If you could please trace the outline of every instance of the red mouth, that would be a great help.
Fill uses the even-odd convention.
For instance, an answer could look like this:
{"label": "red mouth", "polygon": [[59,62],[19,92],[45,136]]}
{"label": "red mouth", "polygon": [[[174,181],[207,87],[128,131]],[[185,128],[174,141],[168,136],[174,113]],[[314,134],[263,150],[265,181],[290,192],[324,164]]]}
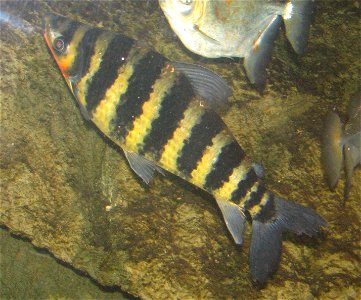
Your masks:
{"label": "red mouth", "polygon": [[43,35],[46,43],[51,53],[59,68],[63,76],[67,79],[69,76],[64,72],[66,71],[65,68],[63,68],[57,58],[57,56],[54,51],[52,45],[51,41],[49,39],[46,30]]}

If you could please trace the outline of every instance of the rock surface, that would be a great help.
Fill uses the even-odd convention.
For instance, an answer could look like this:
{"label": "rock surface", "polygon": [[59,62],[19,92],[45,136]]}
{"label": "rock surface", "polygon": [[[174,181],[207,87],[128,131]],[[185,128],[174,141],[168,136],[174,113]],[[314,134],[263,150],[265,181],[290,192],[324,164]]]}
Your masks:
{"label": "rock surface", "polygon": [[60,299],[92,299],[113,300],[130,299],[115,287],[105,288],[98,285],[92,280],[77,270],[72,269],[55,259],[46,251],[37,249],[31,245],[28,241],[15,237],[9,233],[6,229],[0,228],[1,249],[0,250],[1,257],[0,264],[0,283],[1,281],[0,296],[1,299],[47,299],[51,300]]}
{"label": "rock surface", "polygon": [[[361,83],[359,1],[328,1],[317,1],[307,52],[303,57],[296,57],[282,33],[277,41],[269,71],[269,82],[263,96],[258,95],[247,82],[240,64],[231,60],[212,61],[191,54],[179,43],[155,1],[56,1],[1,1],[0,65],[1,121],[0,144],[0,167],[1,189],[0,223],[13,233],[28,238],[36,247],[48,249],[55,257],[86,273],[102,285],[120,287],[127,292],[145,299],[187,299],[191,298],[224,299],[314,299],[356,299],[360,292],[360,187],[361,168],[356,169],[349,200],[343,205],[343,179],[334,193],[327,189],[320,164],[320,141],[322,136],[324,116],[333,109],[344,115],[349,97]],[[54,12],[139,39],[171,59],[202,64],[226,78],[234,92],[229,110],[224,116],[226,123],[250,156],[265,167],[268,187],[284,197],[315,208],[328,222],[329,226],[322,237],[315,239],[286,235],[280,268],[264,289],[258,289],[251,281],[248,267],[249,227],[242,250],[236,247],[228,234],[216,205],[210,197],[175,177],[157,177],[149,187],[144,186],[128,167],[123,154],[82,117],[45,45],[41,33],[42,16],[47,12]]]}

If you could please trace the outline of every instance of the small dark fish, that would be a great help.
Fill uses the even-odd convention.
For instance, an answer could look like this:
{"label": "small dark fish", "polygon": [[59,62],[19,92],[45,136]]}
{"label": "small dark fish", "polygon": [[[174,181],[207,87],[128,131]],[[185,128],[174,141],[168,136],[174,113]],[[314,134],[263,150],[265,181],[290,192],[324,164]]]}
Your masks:
{"label": "small dark fish", "polygon": [[299,234],[315,235],[326,222],[311,209],[283,199],[266,190],[260,179],[260,168],[249,161],[241,147],[234,138],[222,120],[213,109],[224,105],[231,92],[224,80],[212,72],[200,66],[172,62],[150,49],[145,48],[129,37],[79,23],[57,15],[47,15],[45,19],[45,40],[71,91],[78,102],[84,117],[91,121],[108,137],[123,149],[131,167],[146,183],[150,182],[156,171],[161,173],[165,170],[178,176],[213,195],[219,206],[229,230],[236,243],[241,245],[244,226],[246,219],[252,220],[253,229],[250,258],[251,272],[255,281],[264,282],[276,269],[279,263],[282,232],[289,231]]}
{"label": "small dark fish", "polygon": [[303,53],[307,42],[313,7],[313,0],[292,0],[288,1],[268,0],[159,0],[160,6],[173,30],[185,46],[191,51],[202,56],[210,58],[225,57],[237,57],[244,58],[244,66],[249,79],[259,90],[263,90],[266,79],[266,67],[270,59],[274,41],[284,20],[286,35],[294,50],[299,54]]}
{"label": "small dark fish", "polygon": [[361,93],[360,91],[351,97],[347,111],[348,119],[345,125],[343,125],[338,115],[332,112],[328,114],[326,121],[326,128],[323,143],[323,162],[328,183],[330,189],[334,189],[339,179],[343,165],[344,165],[346,181],[344,192],[344,198],[347,199],[350,191],[352,175],[355,167],[360,164],[361,156]]}

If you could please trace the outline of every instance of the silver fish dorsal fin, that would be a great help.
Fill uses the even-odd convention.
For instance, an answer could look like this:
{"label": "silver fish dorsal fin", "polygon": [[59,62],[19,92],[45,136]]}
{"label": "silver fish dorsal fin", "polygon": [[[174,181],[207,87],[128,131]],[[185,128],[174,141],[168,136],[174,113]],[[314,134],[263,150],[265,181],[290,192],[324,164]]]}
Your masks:
{"label": "silver fish dorsal fin", "polygon": [[147,184],[149,184],[152,179],[153,179],[155,171],[157,171],[163,175],[164,175],[164,173],[163,169],[156,165],[154,162],[150,161],[135,153],[124,150],[124,153],[131,167],[136,174]]}
{"label": "silver fish dorsal fin", "polygon": [[232,93],[232,91],[225,80],[215,73],[203,67],[198,65],[175,62],[174,61],[173,65],[177,71],[184,73],[189,80],[196,94],[204,99],[211,108],[217,111],[223,110],[227,107],[228,103],[227,99]]}

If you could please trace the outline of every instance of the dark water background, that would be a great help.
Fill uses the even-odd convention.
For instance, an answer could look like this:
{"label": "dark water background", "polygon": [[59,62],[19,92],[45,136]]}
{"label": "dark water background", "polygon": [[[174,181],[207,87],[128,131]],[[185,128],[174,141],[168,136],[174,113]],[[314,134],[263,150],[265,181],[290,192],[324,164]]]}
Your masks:
{"label": "dark water background", "polygon": [[[110,299],[129,298],[135,295],[147,299],[357,299],[360,295],[360,183],[360,168],[355,170],[350,198],[343,204],[343,179],[332,193],[325,183],[320,162],[320,145],[326,113],[334,109],[344,119],[349,97],[360,87],[360,2],[351,0],[323,0],[316,3],[307,51],[301,58],[295,54],[282,33],[277,40],[269,70],[268,82],[264,95],[259,95],[248,83],[239,60],[226,59],[213,61],[196,56],[185,49],[171,30],[156,1],[0,1],[0,87],[1,107],[0,152],[1,204],[0,209],[1,239],[1,299]],[[248,265],[249,233],[242,248],[236,248],[227,232],[213,199],[175,177],[156,178],[150,187],[145,187],[129,169],[121,152],[83,119],[46,47],[41,34],[42,19],[45,12],[55,12],[86,23],[128,35],[152,47],[170,59],[201,64],[217,72],[227,80],[233,91],[229,110],[223,117],[236,138],[254,160],[265,167],[267,187],[284,197],[312,207],[328,221],[329,226],[323,235],[315,239],[286,235],[280,268],[264,289],[256,288],[250,279]],[[10,232],[26,240],[10,237]]]}

